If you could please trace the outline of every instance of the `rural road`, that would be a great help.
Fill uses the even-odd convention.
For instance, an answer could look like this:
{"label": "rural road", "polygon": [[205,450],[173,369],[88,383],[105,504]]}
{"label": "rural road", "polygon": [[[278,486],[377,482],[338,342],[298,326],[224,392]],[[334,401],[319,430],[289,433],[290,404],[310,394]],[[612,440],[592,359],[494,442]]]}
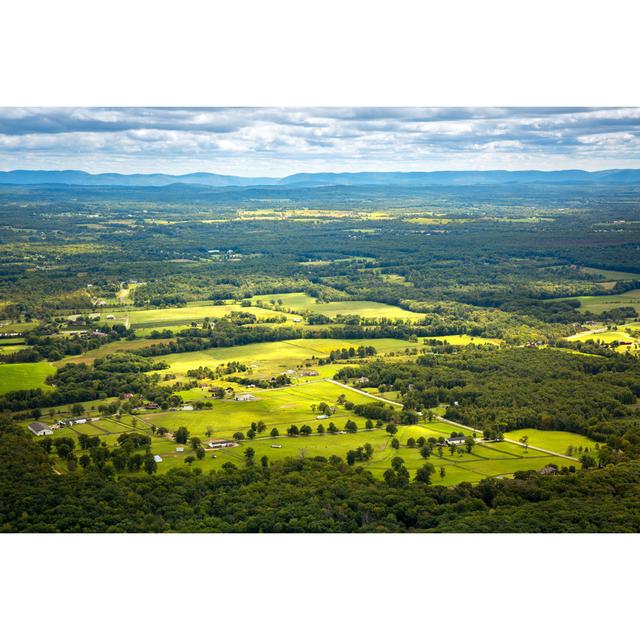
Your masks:
{"label": "rural road", "polygon": [[344,388],[345,389],[352,391],[371,398],[386,403],[399,407],[403,407],[404,406],[400,403],[383,398],[361,390],[350,386],[332,379],[325,378],[326,381]]}
{"label": "rural road", "polygon": [[[326,378],[326,381],[362,395],[399,407],[403,406],[401,403],[395,402],[358,389],[332,379]],[[504,441],[522,447],[574,461],[579,461],[571,456],[553,451],[530,445],[526,447],[519,441],[504,438]],[[481,431],[436,415],[435,418],[440,421],[447,423],[460,428],[470,430],[478,434],[482,434]]]}

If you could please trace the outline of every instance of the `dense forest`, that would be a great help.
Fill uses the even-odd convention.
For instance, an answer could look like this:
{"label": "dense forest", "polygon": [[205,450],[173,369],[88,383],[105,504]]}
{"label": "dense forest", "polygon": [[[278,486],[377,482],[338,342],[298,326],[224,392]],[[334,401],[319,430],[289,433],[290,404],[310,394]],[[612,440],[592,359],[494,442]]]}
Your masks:
{"label": "dense forest", "polygon": [[287,460],[268,467],[229,468],[209,476],[187,469],[156,476],[115,478],[107,468],[86,473],[52,474],[44,450],[6,422],[0,430],[0,532],[413,532],[632,532],[640,529],[640,462],[623,463],[606,469],[554,476],[541,476],[535,472],[518,472],[513,480],[484,480],[475,486],[465,483],[454,488],[432,487],[420,481],[391,484],[374,479],[368,472],[351,468],[342,460]]}

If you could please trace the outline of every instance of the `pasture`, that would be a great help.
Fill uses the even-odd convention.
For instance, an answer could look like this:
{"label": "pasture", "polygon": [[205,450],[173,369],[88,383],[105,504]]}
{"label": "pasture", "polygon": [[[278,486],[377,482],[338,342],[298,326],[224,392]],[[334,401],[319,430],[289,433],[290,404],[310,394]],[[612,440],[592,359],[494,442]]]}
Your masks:
{"label": "pasture", "polygon": [[78,364],[83,363],[88,364],[92,364],[95,359],[104,357],[116,352],[133,351],[157,344],[167,343],[171,339],[138,339],[134,340],[121,340],[108,343],[98,348],[78,355],[66,357],[55,364],[59,367],[71,363]]}
{"label": "pasture", "polygon": [[181,426],[187,427],[193,436],[205,437],[207,429],[211,429],[214,437],[231,438],[236,431],[246,432],[252,422],[264,421],[267,426],[266,436],[274,426],[283,434],[292,423],[297,425],[308,424],[315,430],[319,423],[327,424],[332,420],[340,429],[348,419],[353,419],[364,428],[364,420],[339,406],[335,414],[327,419],[319,420],[315,417],[319,414],[318,409],[312,410],[312,405],[316,405],[323,401],[333,406],[342,393],[349,400],[358,404],[366,401],[361,395],[325,381],[318,381],[294,386],[268,390],[254,389],[250,392],[258,399],[254,401],[240,402],[230,399],[213,401],[213,408],[196,411],[175,411],[147,414],[140,417],[147,423],[173,430]]}
{"label": "pasture", "polygon": [[370,301],[342,301],[318,303],[317,299],[303,292],[298,293],[272,294],[255,296],[250,300],[268,304],[274,301],[280,306],[298,312],[313,312],[333,317],[339,314],[344,315],[354,314],[366,318],[384,318],[414,320],[423,319],[423,315],[391,305]]}
{"label": "pasture", "polygon": [[[103,312],[100,319],[104,320],[111,313],[115,316],[115,320],[106,321],[113,324],[120,323],[134,329],[153,329],[181,327],[186,327],[192,322],[201,322],[206,318],[214,320],[222,317],[232,312],[251,312],[258,318],[263,318],[287,315],[270,309],[248,308],[235,304],[215,305],[211,303],[199,303],[199,304],[180,307],[123,311],[116,309]],[[292,321],[294,316],[288,316],[288,320]]]}
{"label": "pasture", "polygon": [[56,370],[54,366],[48,362],[39,362],[35,363],[0,364],[0,395],[16,390],[42,388],[49,388],[45,383],[46,378],[54,374]]}
{"label": "pasture", "polygon": [[596,443],[592,440],[584,435],[561,431],[549,431],[533,429],[522,429],[505,433],[505,437],[511,440],[519,441],[523,436],[527,436],[529,445],[539,447],[551,451],[563,454],[566,454],[567,448],[572,445],[574,448],[585,447],[594,448]]}
{"label": "pasture", "polygon": [[[349,340],[329,339],[302,339],[260,343],[214,348],[202,351],[173,354],[158,358],[170,364],[170,368],[164,372],[183,376],[188,370],[203,366],[212,368],[230,361],[239,361],[250,365],[254,375],[265,377],[280,373],[314,358],[323,358],[328,356],[332,350],[369,345],[374,346],[380,354],[401,351],[407,348],[415,348],[421,345],[403,340],[382,338],[384,339],[353,339]],[[327,365],[322,372],[323,376],[333,375],[339,365]],[[332,367],[331,372],[326,367]]]}
{"label": "pasture", "polygon": [[622,294],[595,296],[580,296],[568,298],[559,298],[555,300],[578,300],[580,303],[580,311],[585,312],[591,312],[595,314],[605,313],[616,307],[633,307],[636,311],[640,311],[640,289],[635,289]]}
{"label": "pasture", "polygon": [[[391,464],[391,460],[397,456],[402,458],[412,478],[419,467],[428,462],[434,465],[436,472],[432,477],[433,484],[452,485],[465,481],[475,483],[486,477],[511,476],[515,471],[528,470],[539,470],[552,463],[559,467],[568,466],[573,462],[564,458],[531,450],[527,451],[521,446],[506,442],[498,443],[477,443],[470,454],[460,448],[452,454],[445,446],[441,456],[435,452],[426,460],[422,457],[418,448],[407,446],[407,438],[449,436],[450,426],[436,422],[402,427],[396,435],[401,444],[397,451],[391,447],[391,437],[382,429],[366,431],[361,423],[356,434],[319,435],[315,433],[315,424],[309,423],[314,429],[314,434],[309,436],[269,438],[259,437],[251,441],[245,440],[235,447],[213,451],[207,449],[205,459],[193,463],[205,471],[220,469],[225,462],[231,462],[237,466],[245,466],[245,450],[250,447],[254,450],[256,463],[265,455],[271,462],[288,457],[308,457],[337,455],[344,459],[348,450],[356,449],[366,443],[372,444],[374,452],[370,462],[356,462],[380,479]],[[194,453],[188,445],[183,452],[175,452],[176,444],[168,439],[154,438],[153,451],[164,458],[158,469],[161,474],[171,468],[184,468],[186,457]],[[444,467],[445,473],[442,478],[439,473],[440,467]],[[214,433],[213,437],[226,437],[221,433]]]}

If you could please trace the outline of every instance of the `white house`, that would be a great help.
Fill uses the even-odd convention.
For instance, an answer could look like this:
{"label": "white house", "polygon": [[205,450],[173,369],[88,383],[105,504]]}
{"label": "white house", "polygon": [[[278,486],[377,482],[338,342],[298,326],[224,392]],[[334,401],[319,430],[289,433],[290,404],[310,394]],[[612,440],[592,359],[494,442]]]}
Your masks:
{"label": "white house", "polygon": [[47,424],[40,422],[33,422],[28,425],[28,428],[34,435],[38,436],[53,435],[53,430]]}
{"label": "white house", "polygon": [[456,436],[454,437],[447,438],[446,437],[445,442],[448,446],[455,445],[457,446],[465,444],[466,438],[465,436]]}
{"label": "white house", "polygon": [[154,461],[157,463],[161,463],[163,460],[161,456],[156,454],[155,456],[154,454]]}
{"label": "white house", "polygon": [[247,393],[243,394],[240,394],[235,396],[235,401],[252,401],[257,399],[254,395]]}

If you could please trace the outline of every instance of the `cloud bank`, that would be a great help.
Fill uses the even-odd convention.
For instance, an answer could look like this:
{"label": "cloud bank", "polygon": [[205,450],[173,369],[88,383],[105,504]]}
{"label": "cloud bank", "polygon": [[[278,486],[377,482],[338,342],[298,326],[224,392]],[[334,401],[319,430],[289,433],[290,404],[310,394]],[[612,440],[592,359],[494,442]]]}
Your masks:
{"label": "cloud bank", "polygon": [[449,169],[553,169],[576,168],[591,170],[640,167],[640,108],[177,108],[0,108],[0,169],[80,169],[92,172],[148,173],[152,172],[181,173],[204,171],[249,176],[282,176],[296,172],[335,171],[423,171]]}

